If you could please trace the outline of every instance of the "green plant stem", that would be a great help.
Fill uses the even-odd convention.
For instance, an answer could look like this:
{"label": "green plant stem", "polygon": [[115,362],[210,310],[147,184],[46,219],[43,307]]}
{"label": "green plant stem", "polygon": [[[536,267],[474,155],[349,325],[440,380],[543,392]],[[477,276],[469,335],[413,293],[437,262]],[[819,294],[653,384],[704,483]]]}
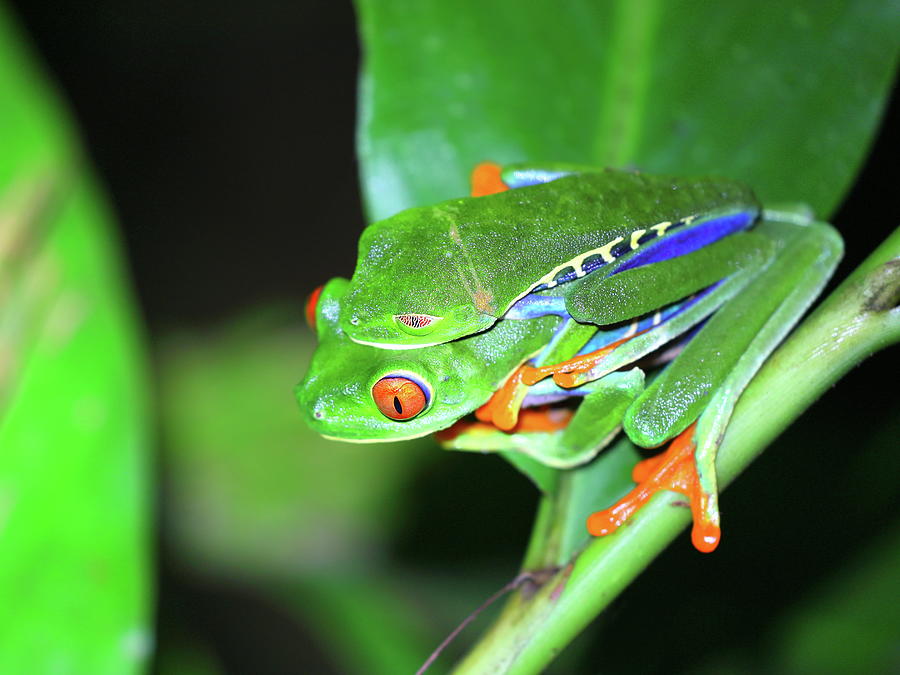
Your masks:
{"label": "green plant stem", "polygon": [[[896,230],[847,278],[769,359],[740,399],[718,454],[717,469],[723,487],[736,477],[763,449],[844,373],[875,352],[900,340],[900,229]],[[686,527],[691,518],[687,509],[670,507],[682,497],[667,492],[657,495],[615,535],[593,540],[571,563],[560,568],[539,586],[528,583],[512,596],[495,622],[453,672],[458,673],[506,673],[527,674],[539,672]],[[557,517],[566,512],[566,490],[559,490],[542,503],[525,562],[526,570],[552,562],[563,526]]]}

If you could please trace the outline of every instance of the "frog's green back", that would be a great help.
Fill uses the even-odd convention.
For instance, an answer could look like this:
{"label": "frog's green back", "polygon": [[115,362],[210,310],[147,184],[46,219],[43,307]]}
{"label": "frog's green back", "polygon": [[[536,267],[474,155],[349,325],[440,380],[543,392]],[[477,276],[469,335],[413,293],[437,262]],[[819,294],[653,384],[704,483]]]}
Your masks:
{"label": "frog's green back", "polygon": [[357,266],[346,296],[344,329],[354,341],[401,349],[436,344],[485,330],[517,300],[588,252],[607,258],[605,246],[616,241],[628,241],[637,232],[648,231],[654,226],[726,210],[757,210],[751,190],[739,182],[721,179],[691,179],[654,176],[611,170],[567,176],[554,181],[479,198],[456,199],[432,206],[409,209],[367,228],[361,236]]}

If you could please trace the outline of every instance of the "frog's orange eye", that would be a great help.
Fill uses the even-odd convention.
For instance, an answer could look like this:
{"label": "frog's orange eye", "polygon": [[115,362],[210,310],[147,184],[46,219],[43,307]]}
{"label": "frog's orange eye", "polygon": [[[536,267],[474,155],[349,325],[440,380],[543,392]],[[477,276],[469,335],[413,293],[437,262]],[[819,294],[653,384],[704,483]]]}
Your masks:
{"label": "frog's orange eye", "polygon": [[322,284],[311,292],[306,301],[304,312],[307,323],[314,331],[316,327],[316,311],[318,302],[324,286]]}
{"label": "frog's orange eye", "polygon": [[428,402],[428,396],[424,388],[418,383],[409,378],[397,375],[381,378],[372,388],[372,396],[379,410],[386,416],[394,420],[403,421],[411,419],[424,410]]}

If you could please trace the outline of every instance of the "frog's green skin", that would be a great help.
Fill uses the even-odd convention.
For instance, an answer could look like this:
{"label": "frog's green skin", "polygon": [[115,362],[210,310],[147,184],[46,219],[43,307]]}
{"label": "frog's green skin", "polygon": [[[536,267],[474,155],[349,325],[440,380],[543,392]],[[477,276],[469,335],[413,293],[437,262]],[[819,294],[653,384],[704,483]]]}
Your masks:
{"label": "frog's green skin", "polygon": [[[552,289],[530,294],[508,314],[520,318],[495,321],[519,296],[509,289],[491,312],[470,312],[476,295],[457,292],[491,279],[491,294],[496,300],[504,283],[495,263],[507,256],[506,240],[491,247],[491,238],[473,239],[488,249],[484,256],[464,245],[429,244],[432,225],[424,224],[414,252],[424,267],[443,256],[456,262],[434,276],[391,265],[394,254],[405,260],[397,245],[415,235],[414,214],[467,213],[467,221],[490,225],[491,217],[501,217],[491,196],[405,212],[395,222],[400,232],[393,243],[377,223],[361,244],[365,263],[348,286],[341,281],[320,304],[319,335],[322,344],[298,393],[314,427],[327,436],[353,440],[394,440],[422,435],[444,427],[480,406],[519,364],[530,359],[537,366],[557,363],[582,352],[602,324],[631,319],[720,281],[684,312],[620,345],[596,366],[574,374],[572,386],[590,389],[571,424],[565,431],[540,434],[463,434],[449,442],[458,449],[521,450],[552,466],[566,467],[588,460],[620,422],[635,444],[654,448],[696,424],[694,459],[704,499],[703,510],[707,521],[718,525],[715,453],[737,399],[757,370],[819,293],[842,255],[842,241],[829,225],[815,222],[800,210],[768,211],[752,231],[733,234],[691,253],[652,264],[627,268],[628,254],[610,264],[626,269],[595,284],[590,275]],[[403,423],[386,419],[371,401],[371,387],[381,376],[396,371],[413,372],[436,387],[431,404],[421,415]],[[445,313],[426,338],[478,334],[438,345],[403,344],[414,349],[380,349],[378,340],[392,330],[391,340],[402,331],[378,318],[409,311]],[[623,384],[619,370],[679,337],[708,318],[676,357],[646,389],[637,370],[625,384],[629,395],[616,401],[609,393]],[[580,182],[564,178],[540,187],[556,186],[559,209],[554,223],[567,225],[566,208],[572,208],[571,224],[578,230],[585,212],[577,207]],[[387,279],[372,274],[375,250],[393,277],[392,293],[401,304],[380,297]],[[733,195],[707,213],[693,213],[698,222],[717,216],[739,201]],[[345,329],[374,329],[370,346],[350,339]],[[496,196],[529,204],[533,200],[522,187]],[[524,269],[531,260],[523,253],[515,254]],[[631,203],[637,207],[647,193],[632,195]],[[409,307],[423,287],[422,305]],[[445,281],[445,294],[431,291]]]}
{"label": "frog's green skin", "polygon": [[[565,344],[567,330],[558,330],[560,319],[550,316],[521,321],[503,320],[492,329],[466,339],[414,350],[385,350],[351,341],[339,325],[348,281],[336,278],[327,284],[317,305],[317,332],[319,344],[307,375],[296,391],[312,427],[325,436],[360,442],[394,441],[426,435],[445,428],[482,405],[520,363],[531,358],[538,364],[550,362],[574,348]],[[773,338],[759,335],[763,327],[774,321],[777,337],[789,329],[793,317],[807,305],[833,265],[841,246],[827,226],[770,222],[760,232],[772,245],[768,257],[758,256],[752,269],[739,269],[718,288],[687,311],[622,345],[603,361],[602,367],[580,376],[582,386],[603,382],[606,386],[620,386],[618,370],[660,348],[712,314],[712,318],[667,369],[634,404],[623,408],[626,432],[640,446],[655,447],[687,427],[709,403],[735,364],[743,359],[755,342],[764,342],[767,349]],[[384,417],[372,401],[371,386],[387,374],[409,372],[432,389],[432,401],[425,411],[411,420],[397,421]],[[497,435],[482,450],[528,450],[528,433]],[[554,466],[572,466],[591,456],[574,451],[561,461],[546,461]],[[754,315],[745,304],[759,305],[760,298],[747,301],[755,287],[768,307]],[[472,438],[456,438],[451,444],[458,449],[477,449]],[[536,392],[547,385],[563,396],[567,392],[547,381],[534,386]],[[785,298],[775,283],[787,275]],[[720,330],[732,338],[717,335],[711,346],[706,335]],[[554,448],[543,454],[566,454],[563,449]],[[717,360],[704,358],[703,351],[717,354]],[[781,307],[789,299],[793,307]]]}
{"label": "frog's green skin", "polygon": [[[358,263],[346,296],[343,329],[356,341],[398,350],[440,343],[486,330],[520,298],[538,288],[554,285],[556,277],[570,271],[581,276],[590,265],[606,263],[580,280],[572,302],[583,307],[590,299],[580,298],[639,250],[657,244],[680,229],[695,229],[709,221],[733,214],[745,214],[751,222],[760,209],[751,191],[741,183],[725,179],[689,179],[654,176],[611,170],[572,174],[547,183],[520,188],[485,197],[451,200],[437,205],[410,209],[367,227],[360,240]],[[680,298],[698,289],[661,284],[657,307]],[[579,319],[602,324],[603,319],[583,316]]]}
{"label": "frog's green skin", "polygon": [[[316,327],[319,344],[305,380],[297,387],[297,396],[310,426],[325,437],[358,442],[396,441],[423,436],[446,428],[484,403],[522,361],[539,352],[551,341],[561,320],[550,316],[524,321],[501,321],[491,330],[468,339],[408,352],[396,352],[353,343],[343,332],[338,320],[348,281],[340,278],[331,280],[323,290],[316,307]],[[518,451],[559,469],[588,462],[620,427],[623,413],[643,388],[643,373],[636,368],[601,379],[574,393],[547,384],[539,388],[544,395],[587,397],[566,429],[553,432],[523,432],[492,439],[479,451]],[[372,401],[372,386],[381,379],[399,372],[427,385],[432,396],[429,406],[412,420],[398,421],[386,418]],[[446,444],[456,449],[469,449],[486,438],[484,433],[461,434]]]}
{"label": "frog's green skin", "polygon": [[573,468],[588,462],[615,437],[622,427],[623,416],[638,395],[643,391],[644,373],[639,367],[625,371],[612,373],[590,384],[591,393],[584,398],[571,420],[564,428],[556,430],[503,431],[484,425],[477,425],[458,434],[439,439],[443,447],[454,450],[480,452],[516,453],[532,458],[544,465],[559,469]]}
{"label": "frog's green skin", "polygon": [[[350,341],[339,324],[341,302],[349,281],[339,278],[331,280],[324,288],[316,306],[316,330],[319,343],[306,377],[297,389],[298,398],[312,428],[327,437],[360,442],[392,441],[420,437],[447,427],[485,402],[520,363],[541,350],[552,337],[560,320],[550,316],[530,321],[505,321],[498,324],[496,330],[465,340],[410,352],[382,350]],[[424,411],[412,419],[400,422],[385,417],[374,403],[371,392],[374,383],[394,373],[410,374],[430,389],[431,401]]]}

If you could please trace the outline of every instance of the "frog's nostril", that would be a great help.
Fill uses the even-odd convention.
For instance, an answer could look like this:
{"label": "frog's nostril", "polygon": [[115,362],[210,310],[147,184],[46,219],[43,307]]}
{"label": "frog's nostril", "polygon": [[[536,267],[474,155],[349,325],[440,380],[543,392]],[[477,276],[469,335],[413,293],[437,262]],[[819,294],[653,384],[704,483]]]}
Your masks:
{"label": "frog's nostril", "polygon": [[320,410],[316,410],[313,414],[316,419],[323,419],[325,416],[324,412]]}

